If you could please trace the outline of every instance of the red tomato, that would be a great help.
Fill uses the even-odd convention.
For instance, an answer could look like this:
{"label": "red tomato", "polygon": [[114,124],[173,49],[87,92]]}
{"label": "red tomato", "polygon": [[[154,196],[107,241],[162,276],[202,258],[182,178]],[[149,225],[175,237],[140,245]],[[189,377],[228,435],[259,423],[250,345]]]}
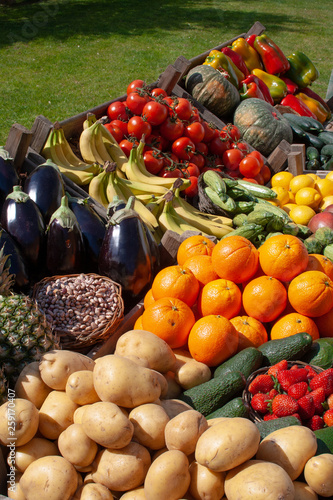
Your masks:
{"label": "red tomato", "polygon": [[209,151],[209,148],[207,144],[203,142],[200,142],[195,145],[196,147],[196,152],[198,152],[204,155],[208,155]]}
{"label": "red tomato", "polygon": [[134,143],[130,141],[127,139],[123,139],[119,144],[120,147],[126,156],[128,157],[130,156],[130,152],[132,148]]}
{"label": "red tomato", "polygon": [[228,124],[221,129],[226,132],[228,132],[227,133],[233,142],[237,141],[241,138],[241,134],[237,126],[236,126],[232,124]]}
{"label": "red tomato", "polygon": [[146,150],[154,148],[159,150],[162,151],[166,149],[166,146],[170,143],[164,139],[161,135],[156,134],[153,132],[152,134],[145,138],[145,142],[146,144],[145,148]]}
{"label": "red tomato", "polygon": [[230,148],[230,141],[218,135],[209,142],[209,150],[213,155],[222,156],[224,152]]}
{"label": "red tomato", "polygon": [[129,109],[133,114],[137,115],[141,115],[145,105],[148,101],[149,97],[145,95],[143,96],[136,92],[132,92],[127,95],[126,104]]}
{"label": "red tomato", "polygon": [[192,157],[195,151],[195,146],[193,142],[187,137],[182,136],[172,143],[172,144],[171,148],[173,153],[181,160],[190,160]]}
{"label": "red tomato", "polygon": [[117,125],[113,125],[112,123],[106,123],[103,125],[107,128],[118,143],[119,144],[122,140],[124,136],[123,132],[122,131]]}
{"label": "red tomato", "polygon": [[203,125],[198,121],[194,121],[185,127],[184,134],[185,136],[190,138],[192,140],[194,144],[201,143],[204,137],[205,133],[205,131]]}
{"label": "red tomato", "polygon": [[199,167],[195,164],[191,162],[187,162],[189,163],[184,164],[183,170],[184,174],[184,177],[189,178],[187,177],[193,176],[197,177],[200,175],[200,171]]}
{"label": "red tomato", "polygon": [[120,119],[115,119],[111,121],[110,124],[119,127],[121,129],[124,135],[127,135],[128,130],[127,129],[127,121],[119,120]]}
{"label": "red tomato", "polygon": [[180,97],[178,98],[177,98],[174,104],[174,110],[179,119],[186,121],[190,120],[192,113],[192,106],[189,100],[185,98]]}
{"label": "red tomato", "polygon": [[200,170],[205,166],[206,162],[205,158],[202,154],[195,152],[191,159],[191,162],[198,166],[198,167]]}
{"label": "red tomato", "polygon": [[170,116],[175,116],[174,108],[175,104],[175,100],[176,98],[172,96],[167,96],[163,98],[163,101],[167,106],[168,107]]}
{"label": "red tomato", "polygon": [[163,167],[161,171],[160,171],[158,175],[162,177],[168,178],[177,177],[182,178],[183,176],[183,174],[181,170],[177,168],[165,167]]}
{"label": "red tomato", "polygon": [[155,97],[161,96],[164,97],[167,97],[167,93],[164,89],[157,87],[153,89],[152,88],[151,95]]}
{"label": "red tomato", "polygon": [[135,137],[139,140],[145,135],[147,137],[151,134],[152,130],[150,123],[145,120],[140,116],[134,116],[129,120],[128,125],[128,134]]}
{"label": "red tomato", "polygon": [[129,84],[127,87],[127,95],[132,92],[136,92],[139,87],[139,89],[144,87],[145,86],[145,82],[143,80],[139,79],[136,79],[129,83]]}
{"label": "red tomato", "polygon": [[152,150],[147,150],[149,151],[144,152],[143,159],[144,157],[144,162],[147,170],[151,173],[155,175],[159,173],[163,166],[163,158],[156,153]]}
{"label": "red tomato", "polygon": [[218,172],[222,172],[222,169],[218,167],[214,167],[206,166],[202,169],[202,173],[203,172],[210,170],[216,171]]}
{"label": "red tomato", "polygon": [[261,167],[258,159],[253,156],[248,155],[243,158],[239,164],[239,169],[241,174],[245,177],[249,177],[253,178],[258,174],[259,174]]}
{"label": "red tomato", "polygon": [[233,143],[232,143],[231,147],[237,149],[241,150],[245,155],[249,153],[250,151],[249,147],[246,143],[240,142],[235,142]]}
{"label": "red tomato", "polygon": [[260,171],[254,178],[258,183],[258,184],[263,185],[264,185],[265,181],[264,183],[264,178],[262,174],[261,173]]}
{"label": "red tomato", "polygon": [[167,152],[169,153],[163,155],[164,168],[165,167],[170,167],[174,168],[178,167],[179,162],[180,163],[178,158],[175,154],[171,153]]}
{"label": "red tomato", "polygon": [[183,190],[183,193],[190,198],[192,198],[198,194],[198,177],[194,176],[190,176],[189,179],[191,184],[187,188]]}
{"label": "red tomato", "polygon": [[229,149],[223,153],[222,160],[225,167],[229,170],[235,170],[239,168],[239,165],[241,161],[244,157],[243,153],[240,150],[236,149]]}
{"label": "red tomato", "polygon": [[237,170],[231,170],[227,169],[226,168],[225,173],[231,177],[236,178],[240,178],[242,177],[240,173],[239,168],[235,169]]}
{"label": "red tomato", "polygon": [[219,135],[219,132],[217,128],[215,128],[215,126],[203,120],[202,123],[203,126],[205,131],[205,134],[203,139],[202,142],[207,143],[211,141],[212,139],[218,135]]}
{"label": "red tomato", "polygon": [[255,178],[251,178],[243,177],[242,180],[256,184],[259,184]]}
{"label": "red tomato", "polygon": [[208,156],[206,159],[206,166],[210,167],[208,168],[213,168],[217,167],[219,168],[223,168],[223,164],[222,157],[218,156]]}
{"label": "red tomato", "polygon": [[107,115],[110,120],[111,121],[115,119],[117,119],[127,121],[129,117],[128,114],[126,107],[126,101],[115,101],[109,105],[107,109]]}
{"label": "red tomato", "polygon": [[161,135],[165,138],[170,141],[174,141],[182,136],[184,131],[184,125],[182,121],[176,117],[170,116],[160,125],[159,130]]}
{"label": "red tomato", "polygon": [[262,154],[259,151],[255,150],[251,152],[250,151],[249,156],[252,156],[258,159],[261,169],[264,164],[264,158]]}
{"label": "red tomato", "polygon": [[168,108],[164,105],[156,101],[150,101],[145,104],[142,112],[142,116],[145,117],[148,122],[153,126],[157,126],[161,124],[165,121],[168,116]]}
{"label": "red tomato", "polygon": [[189,120],[191,122],[199,121],[200,123],[202,120],[198,109],[192,105],[192,112],[191,116]]}
{"label": "red tomato", "polygon": [[272,175],[269,167],[267,166],[269,165],[264,164],[261,168],[260,173],[263,177],[264,181],[264,184],[268,183],[270,180]]}

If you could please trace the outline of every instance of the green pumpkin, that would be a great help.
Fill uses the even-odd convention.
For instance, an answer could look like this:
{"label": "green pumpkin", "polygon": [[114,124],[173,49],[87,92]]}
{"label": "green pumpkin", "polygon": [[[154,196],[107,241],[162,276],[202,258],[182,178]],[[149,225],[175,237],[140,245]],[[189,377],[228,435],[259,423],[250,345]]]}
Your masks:
{"label": "green pumpkin", "polygon": [[185,89],[200,103],[219,118],[225,117],[232,113],[240,101],[240,96],[237,88],[225,78],[220,71],[208,65],[200,65],[191,69],[188,73],[185,80]]}
{"label": "green pumpkin", "polygon": [[243,101],[238,105],[234,113],[233,123],[238,127],[242,135],[242,139],[265,156],[268,157],[283,139],[292,144],[293,138],[292,130],[288,122],[278,110],[267,102],[258,98],[251,98]]}

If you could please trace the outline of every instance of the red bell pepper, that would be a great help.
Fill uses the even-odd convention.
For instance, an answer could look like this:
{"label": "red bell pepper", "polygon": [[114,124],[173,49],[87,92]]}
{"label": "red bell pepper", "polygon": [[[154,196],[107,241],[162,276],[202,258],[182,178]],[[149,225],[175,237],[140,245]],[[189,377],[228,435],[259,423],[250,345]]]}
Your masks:
{"label": "red bell pepper", "polygon": [[240,96],[242,100],[249,98],[258,98],[264,100],[265,100],[264,96],[261,91],[258,85],[254,82],[250,82],[247,86],[244,82],[243,85],[243,89],[241,93],[240,91]]}
{"label": "red bell pepper", "polygon": [[256,76],[252,74],[240,83],[248,85],[253,82],[256,83],[263,95],[265,101],[269,102],[273,107],[274,105],[274,101],[269,91],[268,87],[261,79]]}
{"label": "red bell pepper", "polygon": [[256,50],[260,56],[264,66],[267,73],[275,75],[279,75],[284,73],[290,68],[290,64],[287,58],[279,47],[275,43],[274,41],[265,34],[256,37],[253,45]]}
{"label": "red bell pepper", "polygon": [[298,113],[298,115],[311,117],[317,120],[317,118],[315,114],[309,109],[309,107],[294,95],[292,94],[288,94],[287,96],[282,99],[280,104],[284,106],[288,106],[289,107]]}
{"label": "red bell pepper", "polygon": [[329,114],[330,113],[331,115],[331,110],[325,100],[319,95],[311,89],[308,87],[304,87],[306,88],[302,88],[302,93],[306,94],[307,96],[317,100],[319,102],[325,107]]}
{"label": "red bell pepper", "polygon": [[225,47],[221,49],[221,52],[228,56],[237,67],[244,75],[244,77],[247,77],[250,73],[241,55],[232,50],[231,47]]}
{"label": "red bell pepper", "polygon": [[287,86],[287,90],[288,94],[295,94],[299,89],[298,85],[288,78],[282,75],[280,75],[280,79],[281,79],[285,82]]}
{"label": "red bell pepper", "polygon": [[251,35],[250,36],[246,38],[246,40],[249,44],[250,45],[253,47],[254,47],[254,43],[255,39],[257,36],[258,35],[253,34]]}

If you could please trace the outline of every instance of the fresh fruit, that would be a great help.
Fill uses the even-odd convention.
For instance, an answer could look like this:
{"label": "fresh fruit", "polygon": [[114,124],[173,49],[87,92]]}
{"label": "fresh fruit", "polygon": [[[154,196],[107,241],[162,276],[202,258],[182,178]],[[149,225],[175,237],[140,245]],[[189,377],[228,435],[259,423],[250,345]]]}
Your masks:
{"label": "fresh fruit", "polygon": [[295,201],[297,205],[303,205],[308,206],[314,209],[314,210],[318,209],[318,207],[322,199],[322,197],[318,191],[314,188],[308,187],[304,187],[296,192],[295,197]]}
{"label": "fresh fruit", "polygon": [[298,412],[299,406],[297,401],[291,397],[286,394],[279,394],[272,400],[272,412],[278,417],[284,417],[292,415]]}
{"label": "fresh fruit", "polygon": [[289,190],[291,180],[295,177],[294,176],[291,172],[287,171],[282,171],[275,174],[271,177],[271,185],[272,187],[276,186],[280,186],[288,190]]}
{"label": "fresh fruit", "polygon": [[291,280],[305,270],[308,263],[308,252],[303,242],[296,236],[285,234],[269,237],[261,246],[259,252],[259,261],[262,269],[266,275],[271,276],[279,280],[286,282]]}
{"label": "fresh fruit", "polygon": [[262,322],[267,322],[274,321],[284,310],[287,304],[287,292],[282,282],[277,279],[270,276],[261,276],[248,282],[243,291],[242,299],[243,307],[247,315],[252,317]]}
{"label": "fresh fruit", "polygon": [[312,339],[316,341],[319,337],[319,334],[317,326],[313,319],[301,314],[296,312],[297,313],[293,313],[285,314],[281,317],[276,320],[273,325],[270,332],[270,336],[271,340],[285,338],[298,333],[302,332],[306,332],[311,335]]}
{"label": "fresh fruit", "polygon": [[333,427],[333,409],[329,409],[331,410],[327,410],[323,415],[323,420],[327,427]]}
{"label": "fresh fruit", "polygon": [[215,244],[211,239],[202,235],[194,235],[184,239],[180,244],[177,251],[177,263],[182,266],[186,260],[194,255],[202,254],[203,255],[211,255]]}
{"label": "fresh fruit", "polygon": [[237,350],[238,342],[238,335],[232,323],[226,317],[211,314],[198,319],[192,327],[188,337],[188,348],[191,355],[196,361],[202,362],[211,367],[218,365],[235,354]]}
{"label": "fresh fruit", "polygon": [[289,388],[294,384],[307,381],[308,371],[304,368],[296,368],[294,369],[290,369],[282,370],[277,373],[277,379],[281,387],[284,391],[288,391]]}
{"label": "fresh fruit", "polygon": [[251,381],[248,387],[248,391],[253,395],[257,394],[258,393],[262,393],[266,394],[274,388],[274,381],[272,377],[270,375],[266,374],[259,374]]}
{"label": "fresh fruit", "polygon": [[316,233],[317,229],[323,227],[327,227],[333,229],[333,213],[327,211],[323,211],[323,212],[315,214],[310,220],[308,223],[308,226],[313,233]]}
{"label": "fresh fruit", "polygon": [[230,320],[234,326],[238,333],[239,340],[238,347],[238,352],[249,347],[258,347],[268,340],[268,336],[267,331],[265,327],[261,322],[254,318],[250,316],[233,316]]}
{"label": "fresh fruit", "polygon": [[333,305],[333,281],[324,273],[320,271],[304,271],[304,272],[295,277],[290,283],[288,289],[288,299],[291,305],[298,313],[311,317],[317,317],[329,312]]}
{"label": "fresh fruit", "polygon": [[298,175],[294,177],[290,180],[289,187],[290,191],[294,194],[295,194],[301,189],[309,187],[313,188],[315,184],[315,180],[310,176],[306,174],[301,174],[303,175]]}
{"label": "fresh fruit", "polygon": [[325,392],[325,396],[328,397],[333,391],[333,368],[329,368],[317,374],[311,379],[309,384],[312,391],[321,387],[323,388]]}
{"label": "fresh fruit", "polygon": [[308,393],[308,386],[307,382],[303,381],[298,382],[294,383],[287,388],[287,394],[297,400],[299,399]]}
{"label": "fresh fruit", "polygon": [[282,360],[270,367],[267,372],[269,375],[273,375],[275,377],[277,376],[278,372],[282,370],[286,370],[288,367],[288,362],[286,359],[282,359]]}
{"label": "fresh fruit", "polygon": [[290,200],[289,191],[285,188],[281,186],[273,186],[272,189],[277,195],[276,199],[279,203],[282,206],[288,203],[289,203]]}
{"label": "fresh fruit", "polygon": [[327,313],[315,318],[314,319],[318,328],[320,335],[320,337],[328,338],[333,337],[332,323],[333,319],[333,308],[331,308]]}
{"label": "fresh fruit", "polygon": [[298,412],[302,420],[303,421],[307,420],[313,417],[315,413],[315,408],[313,399],[311,395],[312,394],[307,394],[297,400],[299,407]]}
{"label": "fresh fruit", "polygon": [[308,225],[308,223],[312,217],[316,214],[315,210],[309,206],[305,205],[300,205],[294,204],[288,213],[289,216],[293,221],[294,222],[298,224]]}
{"label": "fresh fruit", "polygon": [[191,308],[197,299],[199,291],[199,282],[191,270],[180,265],[174,265],[172,266],[168,266],[160,270],[155,277],[152,284],[152,293],[155,300],[165,297],[177,298],[183,301]]}
{"label": "fresh fruit", "polygon": [[328,197],[333,195],[333,181],[327,178],[318,178],[315,182],[315,186],[314,186],[320,194],[322,198]]}
{"label": "fresh fruit", "polygon": [[201,289],[197,302],[198,310],[202,316],[215,315],[221,315],[228,319],[229,319],[239,314],[242,303],[242,296],[240,288],[232,281],[220,278],[209,282]]}
{"label": "fresh fruit", "polygon": [[258,413],[265,414],[268,410],[269,401],[267,395],[263,393],[259,392],[256,392],[251,399],[251,403],[250,403],[253,410],[257,411]]}
{"label": "fresh fruit", "polygon": [[197,279],[201,288],[207,284],[219,278],[213,267],[211,255],[198,254],[190,257],[184,262],[183,267],[188,268],[191,270]]}

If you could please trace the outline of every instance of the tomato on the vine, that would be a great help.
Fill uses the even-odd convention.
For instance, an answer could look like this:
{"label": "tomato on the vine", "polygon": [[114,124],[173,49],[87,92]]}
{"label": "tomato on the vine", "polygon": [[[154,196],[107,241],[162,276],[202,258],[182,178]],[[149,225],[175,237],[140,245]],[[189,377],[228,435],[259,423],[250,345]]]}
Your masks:
{"label": "tomato on the vine", "polygon": [[205,158],[202,154],[195,152],[191,159],[191,162],[195,164],[199,167],[200,170],[205,166],[206,162]]}
{"label": "tomato on the vine", "polygon": [[214,138],[219,135],[219,131],[218,130],[214,125],[207,122],[208,121],[203,120],[202,123],[203,126],[205,131],[205,134],[203,139],[202,142],[207,143],[208,143]]}
{"label": "tomato on the vine", "polygon": [[128,134],[135,137],[139,140],[144,136],[142,135],[148,136],[151,134],[152,130],[150,123],[140,116],[134,116],[132,117],[131,117],[128,123]]}
{"label": "tomato on the vine", "polygon": [[244,157],[243,153],[240,150],[236,149],[228,149],[223,153],[222,158],[223,163],[226,168],[230,170],[235,170],[239,168],[239,165],[241,161]]}
{"label": "tomato on the vine", "polygon": [[210,171],[210,170],[218,172],[222,172],[222,169],[221,168],[216,166],[216,167],[206,165],[202,170],[202,172]]}
{"label": "tomato on the vine", "polygon": [[142,112],[146,103],[149,101],[149,97],[146,95],[141,95],[137,92],[130,92],[127,96],[126,100],[126,104],[128,108],[133,114],[137,115],[141,115]]}
{"label": "tomato on the vine", "polygon": [[251,177],[247,178],[248,177],[243,177],[242,180],[253,183],[254,184],[259,184],[255,178]]}
{"label": "tomato on the vine", "polygon": [[218,135],[218,136],[214,137],[209,143],[209,150],[213,155],[222,156],[223,153],[230,148],[230,141]]}
{"label": "tomato on the vine", "polygon": [[127,135],[128,132],[127,127],[127,121],[125,121],[118,119],[114,119],[110,121],[110,123],[111,125],[119,127],[120,129],[123,133],[123,135]]}
{"label": "tomato on the vine", "polygon": [[117,119],[121,120],[128,121],[129,117],[125,101],[114,101],[108,106],[107,111],[107,115],[110,121]]}
{"label": "tomato on the vine", "polygon": [[238,141],[237,142],[233,142],[231,146],[233,148],[238,149],[244,153],[244,155],[248,154],[250,151],[249,147],[246,143]]}
{"label": "tomato on the vine", "polygon": [[174,102],[174,111],[180,120],[186,121],[190,120],[192,113],[192,105],[188,99],[182,97],[178,97]]}
{"label": "tomato on the vine", "polygon": [[252,150],[254,151],[250,152],[248,156],[252,156],[258,159],[261,169],[264,164],[264,158],[262,154],[258,151],[256,150]]}
{"label": "tomato on the vine", "polygon": [[155,97],[161,96],[164,97],[167,97],[168,94],[167,93],[164,89],[157,87],[153,89],[152,88],[151,95]]}
{"label": "tomato on the vine", "polygon": [[179,163],[179,158],[173,153],[163,154],[163,161],[164,165],[163,166],[170,169],[171,168],[177,168]]}
{"label": "tomato on the vine", "polygon": [[183,173],[182,172],[179,168],[163,167],[161,171],[160,171],[158,175],[162,177],[169,178],[173,178],[173,177],[177,178],[181,178],[183,177]]}
{"label": "tomato on the vine", "polygon": [[181,160],[190,160],[192,157],[195,151],[195,144],[188,137],[182,136],[174,141],[172,144],[171,148],[173,153]]}
{"label": "tomato on the vine", "polygon": [[198,194],[198,177],[194,176],[190,176],[188,179],[190,180],[190,185],[186,188],[183,191],[184,194],[190,198],[192,198]]}
{"label": "tomato on the vine", "polygon": [[254,178],[260,172],[261,168],[259,160],[253,156],[248,155],[243,158],[239,164],[239,169],[241,174],[245,177],[250,177]]}
{"label": "tomato on the vine", "polygon": [[221,129],[227,133],[233,142],[240,140],[241,136],[241,135],[240,131],[236,125],[232,124],[227,124]]}
{"label": "tomato on the vine", "polygon": [[118,126],[111,123],[105,123],[104,125],[109,131],[118,143],[119,144],[122,140],[124,136],[123,132],[122,131]]}
{"label": "tomato on the vine", "polygon": [[174,116],[168,116],[164,122],[160,125],[159,130],[162,136],[166,138],[166,139],[170,141],[174,141],[182,136],[184,131],[184,125],[182,121],[178,118]]}
{"label": "tomato on the vine", "polygon": [[152,126],[157,126],[161,124],[165,121],[168,116],[168,108],[163,104],[159,102],[153,100],[146,103],[143,108],[142,115]]}
{"label": "tomato on the vine", "polygon": [[200,170],[198,166],[194,163],[191,161],[192,162],[188,162],[184,163],[184,165],[182,169],[184,173],[184,177],[189,178],[187,177],[193,176],[198,177],[200,174]]}
{"label": "tomato on the vine", "polygon": [[163,158],[156,153],[152,150],[145,151],[143,157],[146,168],[150,173],[157,175],[163,167]]}
{"label": "tomato on the vine", "polygon": [[269,166],[265,164],[261,167],[260,174],[263,176],[264,184],[268,183],[270,180],[272,175],[269,167],[267,167]]}
{"label": "tomato on the vine", "polygon": [[201,153],[203,155],[208,155],[209,151],[209,149],[208,145],[204,142],[200,142],[195,145],[196,147],[196,152]]}
{"label": "tomato on the vine", "polygon": [[161,151],[165,151],[169,145],[169,141],[168,141],[160,135],[157,134],[153,132],[147,137],[145,137],[145,145],[146,143],[145,150],[152,149],[152,148],[157,149]]}
{"label": "tomato on the vine", "polygon": [[139,89],[142,88],[145,86],[145,82],[141,79],[136,79],[134,80],[128,84],[127,89],[127,95],[132,92],[136,92],[138,88]]}
{"label": "tomato on the vine", "polygon": [[205,131],[203,125],[198,121],[193,121],[185,127],[184,134],[185,136],[190,138],[193,142],[194,144],[201,143],[204,137]]}
{"label": "tomato on the vine", "polygon": [[199,121],[199,122],[203,121],[200,115],[199,111],[196,107],[192,105],[192,112],[191,116],[189,120],[190,124],[192,122]]}
{"label": "tomato on the vine", "polygon": [[135,143],[127,139],[123,139],[119,144],[120,147],[125,155],[128,157],[130,156],[130,152],[132,148]]}

